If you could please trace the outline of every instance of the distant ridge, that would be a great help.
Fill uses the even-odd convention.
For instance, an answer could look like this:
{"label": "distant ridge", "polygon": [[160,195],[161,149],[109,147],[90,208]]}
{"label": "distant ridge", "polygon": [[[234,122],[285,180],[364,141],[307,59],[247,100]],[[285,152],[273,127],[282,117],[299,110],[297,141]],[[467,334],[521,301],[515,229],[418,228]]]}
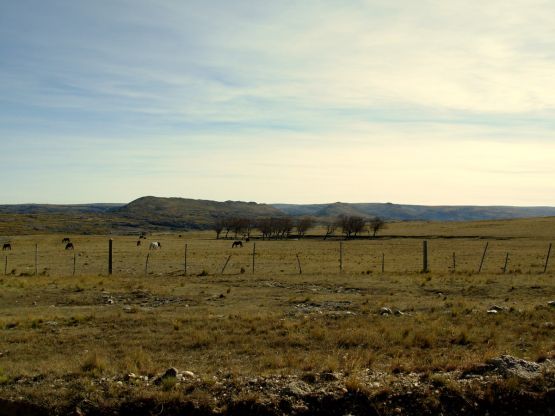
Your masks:
{"label": "distant ridge", "polygon": [[340,215],[357,215],[365,217],[372,217],[377,216],[389,220],[417,220],[440,221],[461,221],[507,219],[555,216],[555,207],[525,207],[503,206],[433,206],[384,203],[347,203],[338,202],[327,204],[298,205],[294,204],[272,204],[288,215],[296,216],[303,215],[318,217],[334,217]]}
{"label": "distant ridge", "polygon": [[341,215],[355,215],[368,218],[377,216],[390,221],[466,221],[512,219],[555,216],[555,207],[470,206],[432,206],[385,203],[348,203],[338,202],[326,204],[261,204],[253,202],[231,201],[220,202],[208,200],[177,198],[165,198],[146,196],[137,199],[127,204],[92,204],[60,205],[38,204],[0,205],[0,229],[6,234],[24,234],[57,232],[72,233],[116,233],[133,234],[140,230],[163,231],[202,229],[209,229],[216,218],[231,217],[244,217],[254,219],[265,217],[278,217],[287,215],[293,217],[310,216],[322,221],[334,219]]}
{"label": "distant ridge", "polygon": [[229,217],[243,217],[254,218],[285,215],[282,211],[270,205],[253,202],[231,201],[222,202],[181,198],[164,198],[148,196],[137,199],[122,207],[112,210],[116,214],[128,218],[144,220],[153,225],[174,228],[191,228],[196,229],[209,228],[216,218]]}

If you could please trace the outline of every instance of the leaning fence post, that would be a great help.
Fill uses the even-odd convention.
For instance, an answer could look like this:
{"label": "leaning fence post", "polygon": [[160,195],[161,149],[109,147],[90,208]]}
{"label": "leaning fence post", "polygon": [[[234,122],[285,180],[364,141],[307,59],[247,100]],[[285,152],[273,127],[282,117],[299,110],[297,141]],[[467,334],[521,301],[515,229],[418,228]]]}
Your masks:
{"label": "leaning fence post", "polygon": [[222,269],[221,274],[223,275],[227,265],[229,261],[232,256],[233,255],[229,255]]}
{"label": "leaning fence post", "polygon": [[484,247],[483,255],[482,255],[478,271],[479,274],[481,272],[483,264],[486,254],[489,243],[490,242],[486,242],[485,249]]}
{"label": "leaning fence post", "polygon": [[113,251],[113,239],[111,238],[109,239],[108,256],[108,274],[111,275],[112,275],[113,268],[112,270]]}
{"label": "leaning fence post", "polygon": [[509,259],[509,254],[507,251],[506,255],[503,269],[503,273],[506,273],[508,263]]}
{"label": "leaning fence post", "polygon": [[544,267],[543,273],[546,273],[550,256],[552,245],[552,243],[549,244],[549,245],[547,254]]}
{"label": "leaning fence post", "polygon": [[301,262],[300,261],[298,253],[296,255],[298,265],[299,273],[300,274],[302,274]]}
{"label": "leaning fence post", "polygon": [[428,247],[427,240],[424,240],[423,243],[423,264],[422,273],[427,273],[428,271]]}

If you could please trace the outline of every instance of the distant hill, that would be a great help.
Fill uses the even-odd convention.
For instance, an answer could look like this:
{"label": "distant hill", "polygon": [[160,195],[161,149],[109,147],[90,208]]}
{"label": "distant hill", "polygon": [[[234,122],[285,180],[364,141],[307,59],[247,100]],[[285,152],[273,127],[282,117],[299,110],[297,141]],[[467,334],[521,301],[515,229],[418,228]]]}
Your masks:
{"label": "distant hill", "polygon": [[377,216],[389,220],[418,220],[441,221],[463,221],[523,218],[555,216],[555,207],[525,207],[503,206],[436,206],[410,205],[386,203],[345,203],[337,202],[329,204],[298,205],[294,204],[273,204],[274,207],[292,216],[336,217],[340,215],[357,215],[365,217],[373,217]]}
{"label": "distant hill", "polygon": [[133,234],[143,231],[179,231],[210,228],[216,218],[227,217],[245,217],[252,218],[290,216],[311,216],[321,220],[335,219],[340,215],[356,215],[364,217],[378,216],[386,220],[395,221],[421,220],[426,221],[469,221],[526,218],[555,216],[555,207],[468,206],[431,206],[384,203],[344,203],[340,202],[325,204],[261,204],[253,202],[229,201],[224,202],[179,198],[163,198],[148,196],[137,199],[127,204],[90,204],[68,205],[31,204],[11,205],[0,205],[0,235],[36,234],[41,233],[103,234]]}
{"label": "distant hill", "polygon": [[106,203],[93,203],[89,204],[60,205],[50,204],[28,204],[6,205],[0,205],[0,214],[59,214],[70,213],[74,214],[83,213],[91,214],[96,213],[105,213],[117,208],[125,205],[126,204]]}
{"label": "distant hill", "polygon": [[210,227],[216,218],[225,217],[239,217],[257,218],[271,216],[283,216],[284,212],[270,205],[252,202],[230,201],[221,202],[206,200],[200,200],[180,198],[163,198],[148,196],[137,199],[122,207],[114,209],[112,213],[122,217],[145,221],[154,226],[158,226],[174,228],[199,229]]}

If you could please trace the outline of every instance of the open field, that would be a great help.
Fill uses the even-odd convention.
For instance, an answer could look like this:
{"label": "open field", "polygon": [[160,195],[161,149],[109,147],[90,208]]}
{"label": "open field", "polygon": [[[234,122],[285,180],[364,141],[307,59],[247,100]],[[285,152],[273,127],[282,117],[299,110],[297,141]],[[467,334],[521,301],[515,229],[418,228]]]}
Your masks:
{"label": "open field", "polygon": [[[555,308],[547,303],[555,299],[555,264],[542,274],[549,240],[555,235],[555,219],[475,223],[391,223],[378,240],[343,241],[343,273],[339,273],[339,241],[312,239],[293,241],[256,241],[255,270],[252,274],[252,241],[241,249],[231,249],[231,240],[215,241],[212,233],[161,234],[148,237],[162,243],[162,250],[150,252],[148,276],[145,272],[147,246],[136,247],[136,237],[114,236],[114,275],[107,276],[107,236],[69,236],[75,244],[76,273],[73,277],[73,252],[64,250],[60,240],[66,235],[11,236],[13,251],[1,253],[8,258],[8,276],[0,276],[0,394],[6,415],[14,411],[105,414],[115,410],[129,414],[177,414],[187,408],[190,414],[346,414],[413,414],[445,412],[467,414],[523,409],[534,414],[554,414]],[[501,372],[482,363],[505,354],[542,364],[541,370],[524,374]],[[429,240],[430,273],[422,273],[422,236]],[[156,376],[172,366],[182,374],[156,380]],[[476,273],[486,241],[490,243],[481,274]],[[34,276],[35,243],[39,246],[38,276]],[[507,251],[511,254],[507,273],[501,273]],[[184,276],[184,246],[187,244],[187,276]],[[457,253],[456,273],[451,272],[453,252]],[[228,256],[232,255],[224,275],[220,272]],[[382,252],[385,258],[385,273],[381,272]],[[299,275],[297,253],[303,269]]]}

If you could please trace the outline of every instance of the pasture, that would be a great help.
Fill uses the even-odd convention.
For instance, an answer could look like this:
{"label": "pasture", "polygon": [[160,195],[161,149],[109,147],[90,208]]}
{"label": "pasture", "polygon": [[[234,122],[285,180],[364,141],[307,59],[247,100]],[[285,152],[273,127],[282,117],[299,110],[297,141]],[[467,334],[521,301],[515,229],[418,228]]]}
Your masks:
{"label": "pasture", "polygon": [[[236,401],[268,402],[270,387],[258,388],[261,380],[296,377],[307,385],[330,373],[346,392],[360,391],[368,395],[385,394],[395,382],[415,376],[420,383],[443,373],[442,386],[429,385],[425,394],[444,388],[465,390],[456,381],[460,373],[490,358],[506,354],[532,361],[545,361],[555,357],[555,309],[547,304],[555,299],[555,263],[543,273],[548,245],[555,234],[555,219],[465,223],[391,223],[380,238],[343,241],[343,271],[339,270],[340,241],[315,238],[292,241],[251,241],[242,248],[231,248],[232,240],[215,240],[212,232],[149,235],[138,248],[136,236],[113,236],[113,275],[107,273],[108,236],[61,235],[9,236],[13,250],[1,252],[3,262],[7,261],[7,275],[0,277],[0,398],[22,398],[55,410],[86,401],[99,408],[131,398],[135,400],[147,397],[160,402],[190,400],[197,405],[220,410]],[[170,367],[194,373],[194,380],[155,384],[152,377]],[[428,240],[429,273],[422,273],[422,239]],[[488,248],[481,273],[476,273],[487,241]],[[161,250],[149,250],[149,241],[161,241]],[[76,249],[66,250],[62,238],[69,237]],[[253,246],[256,242],[254,274],[252,268]],[[502,269],[508,252],[509,262],[505,274]],[[187,272],[185,276],[185,244],[187,248]],[[453,251],[456,255],[456,268],[453,272]],[[35,246],[38,250],[35,277]],[[487,313],[495,305],[497,313]]]}

